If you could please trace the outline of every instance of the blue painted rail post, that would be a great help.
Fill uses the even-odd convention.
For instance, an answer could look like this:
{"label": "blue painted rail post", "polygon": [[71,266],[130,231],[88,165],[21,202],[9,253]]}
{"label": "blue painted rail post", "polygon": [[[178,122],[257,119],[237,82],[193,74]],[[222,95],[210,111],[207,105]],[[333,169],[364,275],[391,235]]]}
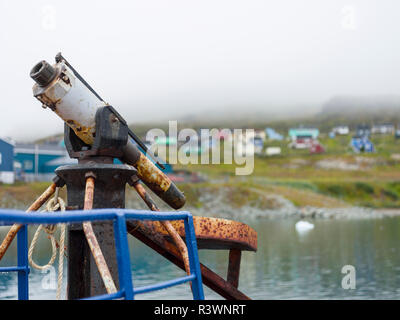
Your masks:
{"label": "blue painted rail post", "polygon": [[186,240],[188,250],[190,267],[191,273],[196,275],[195,281],[192,281],[193,298],[196,300],[204,300],[204,296],[201,275],[200,265],[198,256],[197,245],[196,237],[194,228],[192,215],[189,212],[187,217],[184,221]]}
{"label": "blue painted rail post", "polygon": [[129,248],[127,237],[126,220],[123,214],[117,214],[117,218],[114,222],[114,230],[116,247],[121,249],[117,251],[118,274],[119,276],[120,289],[124,291],[125,297],[128,300],[133,300],[134,297],[133,292],[133,287],[131,270]]}
{"label": "blue painted rail post", "polygon": [[29,300],[29,277],[28,279],[30,269],[28,263],[28,229],[27,225],[23,225],[19,231],[17,237],[17,255],[18,277],[18,300]]}

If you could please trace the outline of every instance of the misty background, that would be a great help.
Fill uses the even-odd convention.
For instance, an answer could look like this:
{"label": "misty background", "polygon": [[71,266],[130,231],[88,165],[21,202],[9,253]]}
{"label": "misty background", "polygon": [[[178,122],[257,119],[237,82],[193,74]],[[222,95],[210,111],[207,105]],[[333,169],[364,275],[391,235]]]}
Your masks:
{"label": "misty background", "polygon": [[48,109],[44,110],[32,94],[33,81],[29,76],[30,69],[39,61],[44,59],[52,63],[57,52],[61,52],[107,102],[113,105],[131,124],[171,120],[213,119],[218,118],[237,119],[252,117],[264,120],[319,114],[324,110],[344,112],[353,106],[358,110],[387,106],[393,111],[400,110],[400,46],[397,38],[400,28],[398,16],[400,4],[397,0],[374,1],[356,0],[352,1],[284,0],[276,1],[246,0],[190,1],[186,0],[106,1],[12,1],[0,0],[0,85],[1,99],[0,136],[7,136],[17,139],[31,140],[62,132],[64,123]]}

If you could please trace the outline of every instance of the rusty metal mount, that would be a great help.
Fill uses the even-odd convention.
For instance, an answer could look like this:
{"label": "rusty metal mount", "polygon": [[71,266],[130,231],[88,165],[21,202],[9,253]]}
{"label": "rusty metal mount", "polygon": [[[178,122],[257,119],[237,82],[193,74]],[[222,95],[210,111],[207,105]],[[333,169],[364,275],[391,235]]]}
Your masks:
{"label": "rusty metal mount", "polygon": [[60,178],[66,182],[68,194],[68,206],[76,210],[83,209],[84,203],[84,192],[86,185],[86,179],[89,177],[96,177],[96,188],[94,194],[94,199],[93,208],[124,208],[125,204],[125,184],[137,173],[136,169],[132,166],[124,164],[113,164],[111,160],[107,161],[108,157],[94,157],[85,159],[74,165],[67,165],[58,167],[55,171]]}
{"label": "rusty metal mount", "polygon": [[[127,181],[136,174],[136,170],[132,166],[119,164],[105,163],[104,159],[93,157],[92,159],[75,165],[62,166],[56,169],[56,174],[66,182],[67,190],[68,206],[74,209],[83,209],[87,174],[96,176],[96,188],[94,188],[93,201],[93,209],[104,208],[125,208],[125,189]],[[106,289],[93,257],[82,228],[82,224],[69,224],[68,230],[68,299],[77,299],[95,295],[104,294]],[[92,222],[93,230],[108,266],[116,287],[119,288],[118,270],[116,260],[115,243],[113,233],[113,223],[108,221],[106,222]],[[102,161],[96,164],[96,159]]]}

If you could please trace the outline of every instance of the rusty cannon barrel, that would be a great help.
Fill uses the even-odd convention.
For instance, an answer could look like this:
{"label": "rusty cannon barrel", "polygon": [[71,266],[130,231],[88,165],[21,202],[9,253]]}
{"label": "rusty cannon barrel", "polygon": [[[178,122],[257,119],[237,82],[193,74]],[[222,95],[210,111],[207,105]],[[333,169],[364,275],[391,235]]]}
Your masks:
{"label": "rusty cannon barrel", "polygon": [[[98,109],[107,106],[115,110],[104,101],[62,56],[59,53],[56,57],[56,63],[52,65],[45,61],[41,61],[34,66],[30,73],[31,78],[35,81],[33,88],[33,94],[44,106],[49,108],[57,114],[74,132],[79,139],[89,147],[93,145],[96,133],[96,121],[95,116]],[[185,203],[185,196],[167,176],[129,139],[126,145],[123,149],[123,154],[120,158],[121,161],[136,168],[138,176],[148,187],[164,201],[174,209],[180,209]],[[140,147],[144,145],[139,143]],[[123,122],[122,117],[118,114]]]}

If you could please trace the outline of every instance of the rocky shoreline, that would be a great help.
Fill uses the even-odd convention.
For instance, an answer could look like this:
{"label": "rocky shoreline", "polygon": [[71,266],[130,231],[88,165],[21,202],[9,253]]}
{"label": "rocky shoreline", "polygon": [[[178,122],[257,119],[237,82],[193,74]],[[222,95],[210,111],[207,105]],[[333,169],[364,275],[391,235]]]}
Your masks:
{"label": "rocky shoreline", "polygon": [[[373,219],[400,216],[400,209],[379,208],[377,209],[362,207],[347,206],[345,207],[329,208],[309,206],[299,207],[281,195],[275,194],[267,194],[258,192],[246,194],[243,197],[243,192],[234,195],[231,188],[222,187],[214,189],[206,188],[200,188],[197,199],[190,199],[182,210],[189,211],[195,215],[218,217],[238,220],[241,221],[255,219],[284,219],[288,218],[299,219]],[[24,210],[31,204],[26,200],[21,201],[9,194],[4,196],[0,200],[0,207]],[[148,209],[136,193],[131,190],[127,190],[126,195],[126,208]],[[161,209],[166,211],[171,210],[168,206],[164,204],[155,198]],[[237,201],[238,196],[243,198]]]}
{"label": "rocky shoreline", "polygon": [[204,204],[201,208],[191,207],[184,208],[196,215],[210,216],[235,219],[239,220],[244,219],[284,219],[288,218],[299,219],[377,219],[391,217],[400,216],[400,209],[377,209],[362,207],[357,207],[353,206],[336,208],[312,207],[314,206],[297,207],[289,200],[279,195],[268,195],[269,200],[268,203],[273,205],[269,208],[263,208],[256,205],[244,205],[240,207],[233,206],[220,198],[224,195],[208,194],[204,194],[201,199]]}

